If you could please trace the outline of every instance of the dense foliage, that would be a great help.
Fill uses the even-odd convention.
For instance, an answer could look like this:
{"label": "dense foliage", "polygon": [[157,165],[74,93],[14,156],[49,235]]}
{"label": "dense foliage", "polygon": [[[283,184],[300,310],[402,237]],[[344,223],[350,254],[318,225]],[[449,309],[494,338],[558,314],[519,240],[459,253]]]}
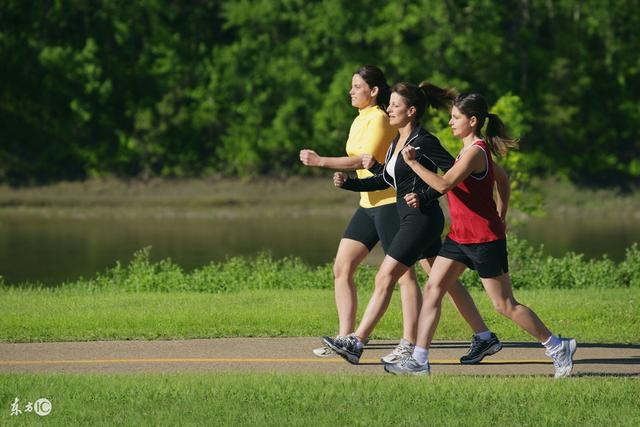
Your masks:
{"label": "dense foliage", "polygon": [[[635,51],[640,42],[640,0],[539,1],[535,0],[414,0],[320,0],[224,0],[214,1],[140,0],[135,2],[62,0],[35,2],[1,0],[0,5],[0,123],[3,130],[0,147],[0,181],[21,184],[100,176],[198,176],[216,173],[245,175],[299,173],[298,149],[309,146],[324,154],[342,154],[348,128],[355,114],[347,100],[351,73],[362,63],[380,64],[391,80],[426,81],[483,92],[522,138],[523,155],[506,165],[523,180],[527,173],[557,173],[594,183],[621,183],[640,177],[639,92],[640,58]],[[446,114],[430,118],[427,126],[445,136]]]}

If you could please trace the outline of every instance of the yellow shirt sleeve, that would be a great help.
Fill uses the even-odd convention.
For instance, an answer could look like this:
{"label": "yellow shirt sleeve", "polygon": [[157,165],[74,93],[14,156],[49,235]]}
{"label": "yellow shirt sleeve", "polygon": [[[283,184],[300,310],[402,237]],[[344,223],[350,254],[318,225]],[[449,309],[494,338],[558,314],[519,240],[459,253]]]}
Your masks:
{"label": "yellow shirt sleeve", "polygon": [[372,154],[379,163],[384,163],[386,152],[396,132],[389,124],[389,120],[386,114],[382,113],[373,115],[361,140],[363,141],[363,152],[370,154]]}

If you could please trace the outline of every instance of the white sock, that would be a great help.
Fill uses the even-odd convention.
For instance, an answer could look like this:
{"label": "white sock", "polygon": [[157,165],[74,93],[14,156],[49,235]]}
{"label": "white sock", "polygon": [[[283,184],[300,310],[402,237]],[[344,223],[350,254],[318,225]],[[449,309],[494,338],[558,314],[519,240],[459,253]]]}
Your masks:
{"label": "white sock", "polygon": [[561,344],[561,339],[556,336],[552,334],[545,342],[542,342],[542,345],[546,347],[548,351],[549,350],[556,347]]}
{"label": "white sock", "polygon": [[425,364],[428,359],[428,356],[429,350],[427,349],[416,345],[412,354],[413,358],[421,364]]}
{"label": "white sock", "polygon": [[475,334],[476,337],[483,341],[487,341],[491,339],[492,332],[488,330],[486,331],[485,331]]}

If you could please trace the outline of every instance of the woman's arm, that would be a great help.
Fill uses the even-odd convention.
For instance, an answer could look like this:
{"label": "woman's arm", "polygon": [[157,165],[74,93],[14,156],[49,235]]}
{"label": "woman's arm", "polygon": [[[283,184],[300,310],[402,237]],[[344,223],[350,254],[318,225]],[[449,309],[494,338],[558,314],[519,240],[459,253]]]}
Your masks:
{"label": "woman's arm", "polygon": [[363,155],[370,155],[373,159],[379,163],[383,163],[385,154],[391,140],[396,131],[388,126],[388,117],[382,113],[379,117],[375,117],[368,125],[365,132],[361,137],[363,151],[362,155],[339,157],[329,157],[319,156],[314,150],[304,149],[300,151],[300,161],[307,166],[313,166],[333,169],[352,170],[363,169]]}
{"label": "woman's arm", "polygon": [[415,160],[416,151],[412,146],[407,146],[401,151],[405,161],[416,174],[434,190],[443,194],[449,191],[465,179],[472,173],[483,171],[486,167],[484,154],[481,149],[468,150],[442,177],[424,167],[419,162]]}
{"label": "woman's arm", "polygon": [[496,201],[497,209],[500,217],[504,224],[506,220],[511,191],[510,190],[510,184],[508,175],[504,169],[494,162],[494,175],[497,193]]}
{"label": "woman's arm", "polygon": [[304,165],[334,169],[353,170],[362,169],[362,156],[331,157],[327,157],[319,156],[314,150],[306,149],[302,149],[299,154],[300,160]]}
{"label": "woman's arm", "polygon": [[347,190],[363,192],[382,190],[390,187],[390,185],[386,182],[381,174],[366,178],[363,179],[351,178],[344,172],[335,172],[333,180],[336,187],[342,188]]}

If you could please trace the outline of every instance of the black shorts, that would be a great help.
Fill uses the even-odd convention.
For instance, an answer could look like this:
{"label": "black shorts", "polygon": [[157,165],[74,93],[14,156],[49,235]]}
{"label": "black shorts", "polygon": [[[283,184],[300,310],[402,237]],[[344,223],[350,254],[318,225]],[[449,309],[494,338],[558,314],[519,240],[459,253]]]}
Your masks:
{"label": "black shorts", "polygon": [[413,265],[418,259],[435,257],[439,253],[441,246],[441,236],[444,226],[444,216],[438,203],[432,203],[428,207],[419,209],[411,208],[402,200],[398,202],[398,212],[400,219],[400,227],[389,248],[387,254],[396,260],[409,267]]}
{"label": "black shorts", "polygon": [[354,214],[349,223],[342,237],[361,242],[371,251],[379,240],[385,253],[385,254],[394,237],[398,231],[400,222],[395,202],[377,207],[367,208],[359,207]]}
{"label": "black shorts", "polygon": [[471,269],[476,270],[481,278],[491,278],[496,277],[508,272],[508,260],[506,240],[503,239],[485,243],[473,244],[460,244],[447,237],[438,255],[439,256],[461,262]]}

